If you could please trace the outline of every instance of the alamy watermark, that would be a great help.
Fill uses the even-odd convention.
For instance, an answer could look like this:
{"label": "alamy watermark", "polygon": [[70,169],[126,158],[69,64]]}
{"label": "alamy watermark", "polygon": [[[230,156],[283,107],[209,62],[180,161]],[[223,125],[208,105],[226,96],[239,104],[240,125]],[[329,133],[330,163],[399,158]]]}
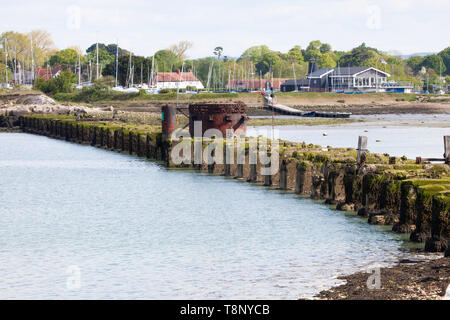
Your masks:
{"label": "alamy watermark", "polygon": [[381,10],[379,6],[377,5],[368,5],[366,10],[367,10],[366,28],[373,30],[377,30],[381,29]]}
{"label": "alamy watermark", "polygon": [[81,271],[78,265],[72,265],[67,268],[66,273],[68,276],[66,280],[66,288],[69,290],[77,290],[81,288]]}
{"label": "alamy watermark", "polygon": [[370,274],[370,275],[367,280],[366,285],[367,283],[367,289],[370,290],[376,290],[381,289],[381,270],[380,266],[373,266],[368,268],[366,272]]}
{"label": "alamy watermark", "polygon": [[279,163],[280,151],[278,138],[279,134],[277,130],[273,130],[272,135],[272,139],[268,139],[262,136],[256,137],[246,137],[231,129],[226,129],[226,137],[224,137],[221,131],[217,129],[208,129],[202,134],[202,121],[194,121],[194,137],[192,137],[188,131],[182,130],[177,130],[172,133],[171,137],[172,141],[179,142],[171,148],[170,159],[172,164],[177,165],[185,164],[186,165],[192,164],[197,165],[208,164],[206,165],[221,164],[229,165],[236,164],[240,165],[248,164],[252,165],[261,164],[260,174],[264,176],[277,174],[279,170]]}
{"label": "alamy watermark", "polygon": [[79,30],[81,27],[81,9],[79,6],[75,5],[70,5],[72,6],[68,6],[66,10],[67,14],[66,27],[70,30]]}

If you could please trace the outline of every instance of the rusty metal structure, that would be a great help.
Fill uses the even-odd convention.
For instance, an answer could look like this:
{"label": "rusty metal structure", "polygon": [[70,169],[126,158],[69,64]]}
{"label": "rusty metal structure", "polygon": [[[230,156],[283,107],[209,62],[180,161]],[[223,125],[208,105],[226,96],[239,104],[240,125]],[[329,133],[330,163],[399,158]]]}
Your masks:
{"label": "rusty metal structure", "polygon": [[202,121],[202,135],[209,129],[218,129],[225,138],[227,129],[233,129],[236,134],[246,134],[247,112],[247,107],[245,103],[239,102],[240,103],[226,104],[189,104],[189,129],[191,137],[195,136],[194,127],[194,121]]}
{"label": "rusty metal structure", "polygon": [[177,112],[176,106],[164,105],[166,106],[162,106],[162,115],[161,113],[162,121],[162,130],[163,138],[167,138],[166,139],[170,137],[173,131],[175,131],[177,125],[176,120],[176,110]]}

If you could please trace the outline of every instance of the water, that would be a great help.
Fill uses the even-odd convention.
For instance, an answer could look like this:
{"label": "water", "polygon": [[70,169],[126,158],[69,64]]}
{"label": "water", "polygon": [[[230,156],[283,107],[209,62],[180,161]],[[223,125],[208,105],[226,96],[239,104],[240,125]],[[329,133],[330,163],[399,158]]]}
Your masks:
{"label": "water", "polygon": [[[374,122],[360,123],[352,123],[340,125],[314,126],[275,126],[279,138],[283,140],[311,143],[325,147],[330,146],[334,147],[357,148],[358,136],[363,135],[368,137],[368,147],[369,151],[382,154],[386,153],[398,157],[405,156],[412,160],[418,156],[432,158],[442,158],[444,151],[443,135],[450,135],[450,115],[398,115],[388,114],[386,115],[374,115],[352,116],[354,118]],[[272,129],[269,125],[260,127],[249,127],[247,133],[250,137],[261,135],[272,138]]]}
{"label": "water", "polygon": [[376,264],[390,264],[406,254],[403,249],[401,237],[377,226],[370,226],[365,220],[336,211],[311,200],[222,177],[183,171],[170,171],[146,160],[94,148],[27,134],[0,133],[0,299],[206,299],[224,298],[229,299],[294,299],[310,296],[337,283],[336,276],[352,273]]}

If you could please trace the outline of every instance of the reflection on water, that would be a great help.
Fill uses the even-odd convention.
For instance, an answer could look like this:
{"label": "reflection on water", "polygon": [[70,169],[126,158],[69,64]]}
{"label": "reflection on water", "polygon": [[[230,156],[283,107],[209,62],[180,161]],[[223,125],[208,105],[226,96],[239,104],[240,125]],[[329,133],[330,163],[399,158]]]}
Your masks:
{"label": "reflection on water", "polygon": [[[337,283],[336,276],[357,271],[375,263],[393,263],[401,254],[401,238],[376,226],[370,226],[365,221],[292,194],[279,192],[221,177],[182,171],[169,171],[145,160],[94,148],[32,135],[1,133],[0,142],[0,298],[28,298],[147,299],[256,298],[293,299],[310,296]],[[75,267],[80,269],[80,288],[69,290],[66,283],[74,274],[67,273]]]}

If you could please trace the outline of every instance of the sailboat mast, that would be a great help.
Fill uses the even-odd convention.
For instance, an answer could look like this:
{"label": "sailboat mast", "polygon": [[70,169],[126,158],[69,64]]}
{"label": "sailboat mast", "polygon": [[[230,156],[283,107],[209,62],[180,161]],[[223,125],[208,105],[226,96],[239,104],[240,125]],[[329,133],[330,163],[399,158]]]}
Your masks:
{"label": "sailboat mast", "polygon": [[7,85],[8,83],[8,64],[7,66],[8,59],[7,40],[5,36],[4,44],[5,42],[4,48],[5,46],[5,81]]}
{"label": "sailboat mast", "polygon": [[118,47],[119,49],[118,45],[118,41],[117,40],[116,49],[115,66],[115,84],[116,88],[118,84]]}
{"label": "sailboat mast", "polygon": [[32,34],[30,37],[30,46],[31,62],[32,81],[32,83],[34,82],[35,78],[35,73],[34,58],[33,41]]}
{"label": "sailboat mast", "polygon": [[98,42],[97,40],[96,47],[96,81],[99,77],[99,56],[98,51],[99,49]]}
{"label": "sailboat mast", "polygon": [[78,85],[81,85],[81,60],[80,53],[78,53]]}
{"label": "sailboat mast", "polygon": [[154,81],[155,83],[154,78],[154,56],[153,54],[152,60],[151,75],[151,86],[154,86],[155,85]]}
{"label": "sailboat mast", "polygon": [[89,83],[92,83],[92,63],[90,59],[89,62]]}
{"label": "sailboat mast", "polygon": [[294,80],[295,87],[294,92],[297,92],[298,91],[297,80],[295,70],[295,66],[293,61],[292,65]]}
{"label": "sailboat mast", "polygon": [[13,79],[12,79],[14,83],[15,84],[16,84],[18,80],[17,79],[17,54],[16,45],[15,43],[14,52],[14,72]]}

